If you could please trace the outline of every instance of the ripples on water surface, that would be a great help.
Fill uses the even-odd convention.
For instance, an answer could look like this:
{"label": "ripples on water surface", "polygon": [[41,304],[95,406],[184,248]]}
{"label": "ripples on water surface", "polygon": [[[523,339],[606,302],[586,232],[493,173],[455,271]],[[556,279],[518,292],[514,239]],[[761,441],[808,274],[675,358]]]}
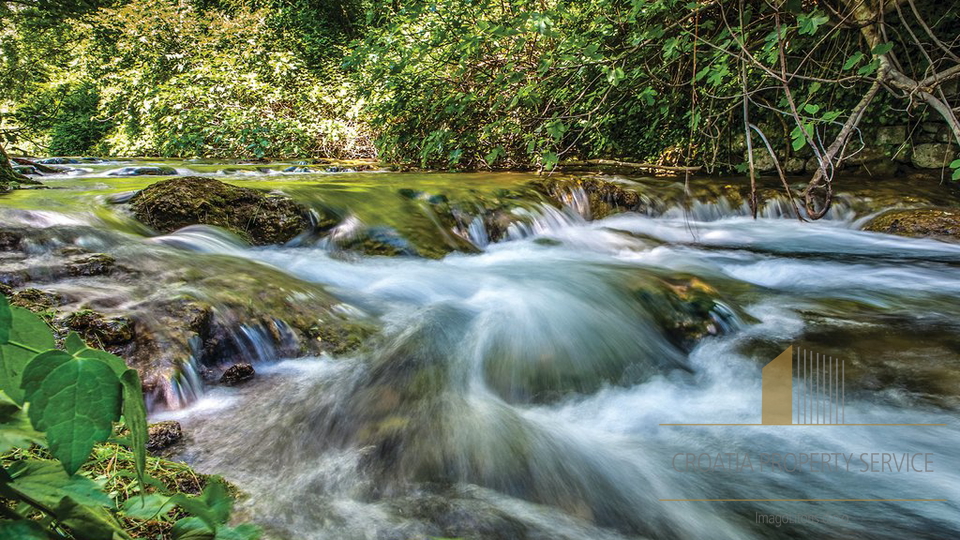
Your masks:
{"label": "ripples on water surface", "polygon": [[[694,212],[668,208],[654,217],[628,213],[589,223],[581,203],[573,200],[561,211],[535,204],[524,210],[531,218],[509,231],[508,240],[486,245],[476,224],[471,235],[484,250],[477,254],[451,254],[442,259],[368,257],[343,259],[318,246],[250,249],[200,227],[154,240],[172,247],[257,261],[326,287],[351,310],[379,319],[385,329],[364,349],[350,358],[292,358],[259,368],[263,376],[244,388],[213,390],[188,409],[165,415],[179,418],[193,437],[185,456],[205,471],[223,473],[250,494],[243,509],[280,538],[415,538],[460,535],[477,538],[760,538],[771,537],[944,538],[960,536],[960,433],[956,419],[960,345],[960,245],[856,231],[857,213],[839,208],[834,220],[803,224],[791,219],[741,217],[735,206],[709,202]],[[858,423],[945,423],[939,427],[667,427],[660,423],[755,423],[760,421],[760,367],[791,343],[846,359],[846,419]],[[934,473],[782,472],[677,472],[670,467],[674,454],[751,453],[756,468],[759,452],[934,453]],[[665,330],[656,299],[686,286],[714,297],[709,335],[688,350]],[[949,502],[800,503],[796,502],[661,502],[665,498],[806,499],[890,498],[945,499]],[[757,525],[756,514],[846,514],[847,524]],[[19,205],[57,207],[43,193],[23,195]],[[386,199],[374,198],[357,208],[368,223],[374,216]],[[348,205],[367,193],[338,178]],[[113,192],[132,188],[143,179],[103,180]],[[277,188],[309,200],[309,188],[286,181]],[[410,179],[401,175],[382,175],[392,191]],[[459,179],[446,176],[424,181],[436,190]],[[517,181],[507,174],[494,187]]]}

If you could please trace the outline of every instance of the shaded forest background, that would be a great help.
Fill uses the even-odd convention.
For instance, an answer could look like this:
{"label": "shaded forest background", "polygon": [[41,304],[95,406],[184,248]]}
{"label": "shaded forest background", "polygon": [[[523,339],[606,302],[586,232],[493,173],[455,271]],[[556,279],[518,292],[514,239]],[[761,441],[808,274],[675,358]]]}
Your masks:
{"label": "shaded forest background", "polygon": [[918,0],[749,0],[733,1],[629,0],[467,0],[370,2],[366,0],[20,0],[0,3],[0,128],[7,151],[23,154],[249,158],[369,157],[441,168],[550,168],[560,160],[605,158],[705,166],[708,172],[750,169],[749,147],[776,155],[779,161],[817,159],[817,175],[829,178],[833,164],[870,150],[879,126],[907,126],[900,146],[915,144],[919,133],[947,146],[959,142],[957,82],[960,77],[960,7],[954,2]]}

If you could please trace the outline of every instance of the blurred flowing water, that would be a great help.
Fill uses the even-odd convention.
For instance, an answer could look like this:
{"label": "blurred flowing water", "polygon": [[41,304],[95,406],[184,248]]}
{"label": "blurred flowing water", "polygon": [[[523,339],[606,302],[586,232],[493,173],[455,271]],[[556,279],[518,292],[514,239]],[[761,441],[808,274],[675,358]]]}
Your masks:
{"label": "blurred flowing water", "polygon": [[[947,538],[960,536],[960,400],[960,245],[858,231],[863,193],[843,197],[829,220],[803,224],[792,218],[786,201],[772,201],[757,222],[744,216],[744,207],[715,194],[679,205],[665,195],[679,185],[659,179],[641,179],[631,186],[657,202],[658,212],[621,214],[591,222],[587,199],[574,191],[562,209],[534,200],[515,211],[522,216],[499,242],[491,242],[481,221],[468,221],[467,236],[478,253],[452,253],[438,260],[409,257],[341,257],[323,243],[253,249],[202,226],[142,242],[161,248],[264,264],[296,278],[322,285],[342,302],[343,309],[379,320],[384,330],[353,356],[287,359],[258,366],[259,378],[242,388],[214,388],[185,409],[157,416],[180,419],[191,436],[184,456],[201,470],[225,475],[249,494],[241,509],[278,538],[318,539],[501,538]],[[947,425],[882,427],[661,426],[665,423],[758,423],[760,419],[760,368],[792,343],[846,360],[845,416],[850,423],[942,423]],[[376,223],[377,211],[399,231],[414,218],[407,199],[383,194],[414,183],[423,191],[491,191],[518,183],[518,175],[384,175],[272,184],[302,201],[337,198],[365,223]],[[759,453],[933,453],[934,472],[679,472],[672,467],[675,454],[750,453],[757,468]],[[665,502],[660,499],[947,499],[943,502]],[[847,515],[848,522],[771,525],[757,523],[757,514]],[[56,194],[20,194],[20,207],[55,207]],[[135,188],[126,180],[107,183],[109,192]],[[701,302],[700,322],[683,307]]]}

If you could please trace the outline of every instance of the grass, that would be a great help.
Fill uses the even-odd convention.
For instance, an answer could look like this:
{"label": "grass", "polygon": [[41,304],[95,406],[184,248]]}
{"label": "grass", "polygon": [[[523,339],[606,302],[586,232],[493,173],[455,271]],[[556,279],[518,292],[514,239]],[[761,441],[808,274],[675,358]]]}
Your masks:
{"label": "grass", "polygon": [[[139,496],[142,490],[136,476],[133,453],[119,444],[105,443],[95,447],[90,457],[79,473],[101,484],[105,493],[115,502],[117,509],[115,513],[131,537],[155,540],[171,540],[170,530],[174,522],[189,515],[178,507],[148,519],[135,518],[125,515],[122,509],[124,502]],[[150,494],[172,495],[177,492],[192,495],[200,494],[211,476],[196,472],[188,464],[148,455],[143,493]],[[0,456],[0,462],[5,467],[18,460],[27,459],[52,459],[42,447],[34,446],[26,449],[18,448]],[[232,485],[228,487],[235,500],[240,496],[240,492]],[[0,505],[10,509],[13,502],[0,498]]]}

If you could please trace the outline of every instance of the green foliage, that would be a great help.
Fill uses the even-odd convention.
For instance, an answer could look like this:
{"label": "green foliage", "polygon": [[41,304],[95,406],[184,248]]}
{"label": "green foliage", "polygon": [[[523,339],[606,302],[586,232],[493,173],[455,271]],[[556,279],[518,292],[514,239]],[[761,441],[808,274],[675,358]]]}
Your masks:
{"label": "green foliage", "polygon": [[98,113],[99,95],[95,87],[89,82],[79,86],[64,97],[63,102],[51,128],[49,151],[55,155],[80,155],[90,152],[100,140],[110,130],[110,123],[97,118]]}
{"label": "green foliage", "polygon": [[[891,55],[918,81],[952,61],[934,46],[923,52],[909,38],[928,34],[913,15],[885,14],[884,43],[867,47],[859,24],[850,24],[850,3],[747,0],[738,4],[676,0],[406,0],[384,3],[361,0],[118,0],[71,10],[66,2],[45,2],[41,8],[9,12],[6,32],[0,35],[0,96],[11,113],[0,128],[22,148],[38,152],[191,157],[372,157],[442,168],[550,168],[566,159],[606,157],[708,165],[708,170],[734,170],[743,158],[743,94],[747,94],[751,123],[760,127],[778,153],[809,158],[812,144],[830,141],[881,69],[881,60]],[[954,3],[917,0],[929,31],[945,39],[960,33],[960,7]],[[919,111],[895,104],[902,96],[878,97],[865,119],[900,124],[915,120]],[[788,72],[789,100],[779,74]]]}
{"label": "green foliage", "polygon": [[[0,453],[4,453],[0,482],[0,497],[12,502],[0,520],[0,538],[69,538],[92,540],[131,538],[119,517],[153,519],[179,508],[197,517],[184,517],[171,525],[171,539],[258,539],[259,531],[251,525],[228,526],[233,499],[222,481],[211,481],[200,495],[146,493],[143,488],[157,482],[146,473],[146,415],[139,376],[118,357],[101,350],[90,349],[76,333],[65,338],[65,350],[57,350],[51,330],[36,315],[17,307],[10,307],[5,297],[0,296],[0,349],[4,366],[0,389]],[[101,483],[78,471],[89,464],[92,450],[109,439],[122,412],[128,430],[131,458],[138,488],[118,505]],[[109,484],[121,475],[115,468],[112,477],[104,478]],[[43,448],[43,456],[30,455],[35,447]]]}

